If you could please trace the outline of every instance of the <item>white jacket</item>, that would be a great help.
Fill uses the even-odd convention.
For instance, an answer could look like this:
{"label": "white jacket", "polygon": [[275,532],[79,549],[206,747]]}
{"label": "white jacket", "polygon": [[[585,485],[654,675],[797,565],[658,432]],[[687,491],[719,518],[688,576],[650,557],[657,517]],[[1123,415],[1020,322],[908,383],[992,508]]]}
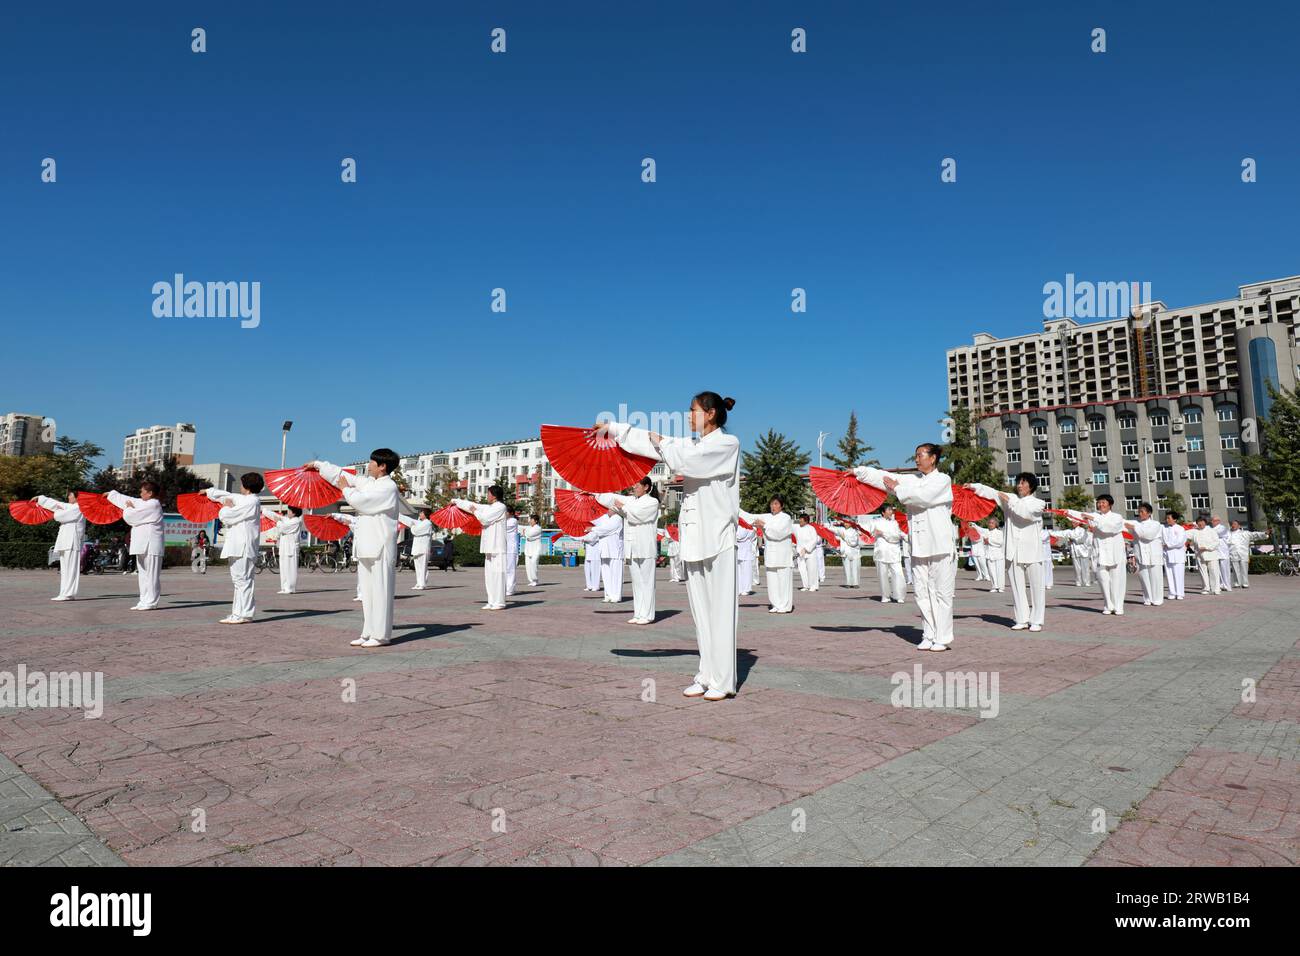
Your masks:
{"label": "white jacket", "polygon": [[507,510],[504,503],[499,501],[489,504],[482,504],[460,499],[453,499],[453,503],[476,516],[484,528],[481,537],[480,552],[484,554],[507,554],[506,529]]}
{"label": "white jacket", "polygon": [[263,510],[265,515],[275,521],[278,538],[277,542],[278,552],[281,558],[297,557],[300,551],[300,536],[303,526],[302,518],[291,513],[286,516],[279,515],[269,510]]}
{"label": "white jacket", "polygon": [[129,554],[136,555],[161,556],[165,553],[162,503],[157,499],[146,500],[127,496],[114,490],[107,492],[106,497],[111,503],[122,509],[125,522],[132,527],[130,538]]}
{"label": "white jacket", "polygon": [[518,534],[519,530],[519,524],[516,516],[508,516],[505,523],[506,554],[513,554],[517,556],[518,552],[519,542]]}
{"label": "white jacket", "polygon": [[1090,557],[1092,545],[1091,537],[1087,529],[1081,526],[1077,526],[1065,532],[1063,536],[1070,541],[1071,553],[1076,560],[1083,560]]}
{"label": "white jacket", "polygon": [[[352,526],[354,538],[353,553],[357,559],[391,558],[396,547],[397,519],[400,509],[398,488],[390,476],[377,479],[364,475],[350,477],[350,485],[342,490],[343,498],[355,510],[357,519]],[[327,482],[336,482],[341,471],[339,467],[326,461],[314,462]]]}
{"label": "white jacket", "polygon": [[595,496],[599,503],[605,507],[614,509],[625,520],[624,541],[627,557],[631,559],[655,558],[658,554],[657,523],[660,511],[660,502],[652,495],[646,494],[639,497],[602,493]]}
{"label": "white jacket", "polygon": [[857,517],[858,523],[866,527],[875,539],[873,550],[873,560],[874,564],[889,563],[901,563],[903,556],[903,546],[906,542],[906,537],[895,519],[886,519],[880,515],[866,515]]}
{"label": "white jacket", "polygon": [[795,538],[798,554],[802,557],[808,557],[816,547],[816,542],[820,539],[815,528],[810,523],[798,526],[795,530]]}
{"label": "white jacket", "polygon": [[619,515],[608,513],[593,521],[593,533],[599,541],[600,556],[602,560],[624,560],[623,535],[623,520]]}
{"label": "white jacket", "polygon": [[840,549],[842,553],[845,552],[856,552],[860,546],[860,539],[858,531],[851,527],[839,525],[832,525],[831,530],[840,538]]}
{"label": "white jacket", "polygon": [[740,444],[738,439],[719,428],[698,439],[665,437],[657,452],[649,438],[649,431],[630,427],[627,423],[611,423],[610,432],[628,452],[661,460],[667,464],[671,472],[683,476],[683,495],[678,522],[683,561],[703,561],[734,549],[737,516],[739,512],[739,478]]}
{"label": "white jacket", "polygon": [[80,552],[85,538],[86,523],[78,505],[74,503],[62,502],[46,496],[38,496],[37,503],[42,507],[54,512],[54,520],[60,525],[53,550],[57,552]]}
{"label": "white jacket", "polygon": [[220,558],[256,558],[259,550],[261,508],[259,495],[220,491],[215,488],[208,488],[204,493],[210,500],[220,503],[231,501],[230,505],[223,505],[217,516],[222,524],[223,545],[220,554]]}
{"label": "white jacket", "polygon": [[1188,533],[1181,525],[1175,523],[1174,525],[1163,525],[1161,531],[1165,563],[1177,565],[1185,562]]}
{"label": "white jacket", "polygon": [[1230,528],[1225,524],[1221,522],[1219,524],[1210,526],[1217,534],[1220,542],[1219,547],[1220,559],[1226,561],[1230,559]]}
{"label": "white jacket", "polygon": [[430,550],[433,530],[433,523],[428,519],[414,519],[400,513],[397,517],[397,521],[412,532],[412,545],[411,556],[416,557],[428,554]]}
{"label": "white jacket", "polygon": [[1253,532],[1243,529],[1229,532],[1229,551],[1231,559],[1247,559],[1250,555],[1250,545],[1254,541],[1263,539],[1267,537],[1267,532]]}
{"label": "white jacket", "polygon": [[765,542],[764,553],[764,567],[774,569],[788,568],[793,566],[793,540],[794,526],[789,514],[783,511],[776,514],[753,514],[741,511],[737,513],[752,525],[762,522]]}
{"label": "white jacket", "polygon": [[540,556],[541,552],[541,545],[542,529],[540,525],[525,525],[522,532],[524,539],[524,553],[526,557],[533,557]]}
{"label": "white jacket", "polygon": [[1000,503],[1007,520],[1004,551],[1006,561],[1023,565],[1043,562],[1045,557],[1043,520],[1041,516],[1046,503],[1034,494],[1022,497],[1014,493],[1008,493],[1004,504],[995,489],[977,482],[970,487],[982,497],[991,498]]}
{"label": "white jacket", "polygon": [[1194,528],[1188,531],[1188,539],[1202,561],[1211,561],[1216,562],[1220,561],[1219,546],[1219,536],[1213,527],[1208,526],[1204,528]]}
{"label": "white jacket", "polygon": [[986,544],[986,557],[992,561],[1005,561],[1005,532],[1000,528],[994,529],[990,528],[980,531]]}
{"label": "white jacket", "polygon": [[742,562],[756,560],[756,544],[757,536],[755,531],[751,528],[738,527],[736,536],[737,550],[737,561]]}
{"label": "white jacket", "polygon": [[1082,512],[1067,510],[1067,514],[1076,517],[1089,519],[1094,529],[1094,546],[1098,566],[1105,568],[1122,566],[1126,564],[1127,558],[1123,535],[1124,525],[1124,516],[1113,510],[1104,515],[1097,512]]}
{"label": "white jacket", "polygon": [[1139,565],[1148,567],[1160,565],[1163,561],[1163,528],[1153,517],[1145,520],[1134,522],[1132,526],[1132,533],[1134,537],[1134,551]]}
{"label": "white jacket", "polygon": [[953,497],[951,478],[937,469],[926,475],[893,475],[880,469],[868,466],[860,466],[853,471],[858,480],[883,490],[888,490],[883,481],[888,476],[898,481],[893,493],[906,510],[908,518],[908,536],[912,557],[917,558],[941,557],[953,554],[955,542],[955,530],[951,521]]}

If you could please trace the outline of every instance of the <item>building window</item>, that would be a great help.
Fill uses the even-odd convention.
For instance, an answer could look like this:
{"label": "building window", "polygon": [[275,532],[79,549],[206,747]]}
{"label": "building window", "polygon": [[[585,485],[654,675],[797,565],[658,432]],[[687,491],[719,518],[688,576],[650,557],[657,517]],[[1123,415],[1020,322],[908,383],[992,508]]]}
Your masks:
{"label": "building window", "polygon": [[1075,433],[1076,427],[1075,420],[1067,418],[1059,420],[1059,430],[1060,434],[1071,434]]}
{"label": "building window", "polygon": [[1064,474],[1064,485],[1067,487],[1079,486],[1079,474],[1072,472]]}
{"label": "building window", "polygon": [[1034,449],[1034,458],[1035,462],[1048,462],[1049,460],[1048,453],[1049,455],[1048,449]]}
{"label": "building window", "polygon": [[1138,445],[1136,441],[1123,441],[1121,444],[1121,454],[1136,456],[1138,453]]}
{"label": "building window", "polygon": [[1170,454],[1170,443],[1169,439],[1154,439],[1152,442],[1152,452],[1158,454]]}
{"label": "building window", "polygon": [[1140,483],[1141,479],[1140,472],[1138,469],[1126,469],[1123,473],[1123,482],[1133,484]]}
{"label": "building window", "polygon": [[1108,461],[1108,451],[1104,445],[1092,447],[1092,460],[1096,463],[1104,463]]}
{"label": "building window", "polygon": [[1206,480],[1206,467],[1203,465],[1193,465],[1188,467],[1188,480],[1202,481]]}
{"label": "building window", "polygon": [[1173,471],[1172,467],[1165,466],[1155,468],[1155,482],[1173,482]]}
{"label": "building window", "polygon": [[1108,471],[1104,470],[1094,470],[1092,477],[1094,484],[1109,484],[1109,480]]}
{"label": "building window", "polygon": [[1167,413],[1163,412],[1152,413],[1149,417],[1149,424],[1153,427],[1166,427],[1169,423],[1169,417]]}
{"label": "building window", "polygon": [[1197,451],[1204,451],[1204,441],[1202,436],[1188,436],[1186,443],[1186,448],[1188,452]]}
{"label": "building window", "polygon": [[1094,417],[1089,420],[1089,428],[1090,432],[1105,432],[1106,424],[1104,417]]}
{"label": "building window", "polygon": [[1018,449],[1007,450],[1007,459],[1008,463],[1019,463],[1021,454]]}
{"label": "building window", "polygon": [[1142,501],[1141,496],[1129,496],[1125,498],[1126,506],[1126,511],[1131,514],[1136,513]]}
{"label": "building window", "polygon": [[1239,479],[1241,476],[1241,472],[1240,465],[1225,465],[1223,469],[1225,479]]}
{"label": "building window", "polygon": [[1004,433],[1007,438],[1019,438],[1019,427],[1016,425],[1009,425],[1004,428]]}
{"label": "building window", "polygon": [[1210,509],[1210,496],[1207,494],[1192,494],[1190,498],[1191,502],[1191,509],[1194,511],[1202,511]]}
{"label": "building window", "polygon": [[1217,420],[1221,422],[1230,422],[1235,420],[1235,409],[1231,406],[1220,406],[1216,411]]}
{"label": "building window", "polygon": [[1183,410],[1183,417],[1186,423],[1190,424],[1194,424],[1202,422],[1202,411],[1198,408],[1187,408]]}
{"label": "building window", "polygon": [[1117,424],[1120,429],[1131,429],[1136,428],[1137,422],[1136,416],[1131,414],[1125,414],[1117,417]]}
{"label": "building window", "polygon": [[1220,445],[1221,449],[1236,449],[1239,443],[1238,438],[1235,434],[1225,434],[1220,436]]}
{"label": "building window", "polygon": [[1077,462],[1077,446],[1069,446],[1062,448],[1062,460],[1066,462]]}
{"label": "building window", "polygon": [[1226,504],[1229,509],[1245,510],[1246,506],[1246,499],[1244,494],[1238,493],[1230,493],[1226,495]]}
{"label": "building window", "polygon": [[1033,436],[1038,437],[1047,435],[1047,427],[1046,423],[1041,422],[1037,422],[1031,425],[1031,431]]}

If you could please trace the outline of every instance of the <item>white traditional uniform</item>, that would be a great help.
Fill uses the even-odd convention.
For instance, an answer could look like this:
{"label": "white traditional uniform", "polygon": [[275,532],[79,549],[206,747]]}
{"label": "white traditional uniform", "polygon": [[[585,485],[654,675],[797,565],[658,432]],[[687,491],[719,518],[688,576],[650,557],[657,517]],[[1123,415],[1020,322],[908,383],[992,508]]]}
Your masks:
{"label": "white traditional uniform", "polygon": [[860,536],[856,529],[846,526],[835,526],[835,532],[840,539],[840,550],[845,576],[845,582],[848,587],[853,588],[859,587],[861,561],[860,544]]}
{"label": "white traditional uniform", "polygon": [[263,513],[274,521],[278,537],[277,544],[281,589],[279,593],[285,594],[296,593],[300,548],[300,536],[303,526],[302,517],[293,514],[279,515],[267,509]]}
{"label": "white traditional uniform", "polygon": [[1124,519],[1121,514],[1113,510],[1103,515],[1098,512],[1066,511],[1071,517],[1087,518],[1092,524],[1097,573],[1105,602],[1104,613],[1123,615],[1127,580],[1127,559],[1123,535]]}
{"label": "white traditional uniform", "polygon": [[[656,615],[655,590],[655,564],[658,552],[657,525],[660,508],[659,499],[648,493],[638,497],[603,493],[595,496],[600,504],[616,511],[624,525],[623,541],[626,557],[629,561],[633,601],[633,622],[653,623]],[[618,573],[621,590],[622,567],[620,563]]]}
{"label": "white traditional uniform", "polygon": [[433,525],[428,518],[414,518],[399,514],[397,520],[405,527],[409,529],[412,535],[412,548],[411,553],[415,571],[416,582],[412,589],[417,590],[427,589],[428,562],[431,548]]}
{"label": "white traditional uniform", "polygon": [[1219,570],[1220,558],[1219,549],[1220,541],[1218,533],[1211,527],[1207,526],[1203,528],[1194,528],[1188,532],[1188,540],[1193,546],[1199,562],[1199,568],[1203,583],[1203,594],[1219,595],[1221,588],[1221,579]]}
{"label": "white traditional uniform", "polygon": [[1164,570],[1171,600],[1182,600],[1185,596],[1185,580],[1187,531],[1179,524],[1163,525],[1161,529]]}
{"label": "white traditional uniform", "polygon": [[593,532],[589,532],[581,539],[584,545],[584,591],[599,591],[601,587],[601,571],[599,537]]}
{"label": "white traditional uniform", "polygon": [[739,511],[739,471],[740,447],[738,439],[719,428],[697,439],[663,437],[657,452],[647,432],[618,422],[609,427],[625,450],[665,461],[672,473],[683,476],[683,496],[678,524],[690,606],[696,626],[701,663],[694,682],[716,693],[735,694],[737,678],[736,641],[738,602],[736,583],[735,533]]}
{"label": "white traditional uniform", "polygon": [[114,490],[107,492],[105,497],[113,504],[122,509],[124,519],[131,528],[129,553],[136,556],[139,594],[139,602],[132,610],[147,610],[156,608],[159,600],[161,568],[164,554],[163,511],[161,502],[157,498],[146,500],[128,496]]}
{"label": "white traditional uniform", "polygon": [[748,595],[753,593],[753,589],[757,555],[756,551],[757,533],[751,528],[737,527],[737,569],[738,593],[742,595]]}
{"label": "white traditional uniform", "polygon": [[506,605],[506,575],[505,566],[508,554],[505,530],[507,514],[506,505],[499,501],[489,504],[482,504],[454,498],[452,502],[464,510],[472,512],[479,520],[483,528],[480,540],[480,550],[484,557],[484,570],[487,599],[486,609],[503,609]]}
{"label": "white traditional uniform", "polygon": [[[327,516],[351,529],[355,529],[356,522],[356,516],[350,514],[338,513],[332,513]],[[359,563],[356,578],[356,588],[354,602],[363,602],[360,569]],[[355,530],[354,531],[354,545],[355,543]]]}
{"label": "white traditional uniform", "polygon": [[1046,503],[1034,494],[1019,496],[1013,493],[1002,499],[996,490],[986,485],[975,483],[970,486],[979,496],[999,501],[1007,521],[1005,539],[1005,560],[1010,577],[1015,623],[1018,629],[1043,626],[1045,619],[1045,588],[1042,514]]}
{"label": "white traditional uniform", "polygon": [[1054,551],[1051,540],[1052,534],[1050,527],[1044,526],[1041,532],[1041,538],[1043,553],[1043,576],[1045,589],[1052,589],[1054,585]]}
{"label": "white traditional uniform", "polygon": [[670,581],[678,583],[684,582],[684,568],[682,567],[680,542],[670,536],[666,547],[670,568]]}
{"label": "white traditional uniform", "polygon": [[797,526],[795,533],[799,573],[801,584],[800,590],[809,591],[815,591],[819,589],[819,584],[814,557],[815,543],[819,538],[815,529],[810,523]]}
{"label": "white traditional uniform", "polygon": [[623,539],[623,519],[616,514],[606,513],[593,522],[593,533],[599,541],[601,582],[604,590],[603,601],[609,603],[621,603],[622,595],[624,554]]}
{"label": "white traditional uniform", "polygon": [[255,578],[260,538],[261,504],[257,494],[227,492],[210,487],[204,492],[210,500],[223,504],[217,516],[222,525],[223,546],[219,556],[227,560],[233,589],[232,607],[228,620],[251,621],[255,614]]}
{"label": "white traditional uniform", "polygon": [[1250,550],[1252,542],[1266,538],[1267,532],[1254,532],[1243,529],[1229,532],[1229,552],[1232,574],[1236,579],[1237,585],[1244,588],[1249,588],[1249,566]]}
{"label": "white traditional uniform", "polygon": [[540,525],[531,525],[525,525],[523,530],[524,540],[524,551],[526,575],[529,586],[534,587],[539,585],[538,569],[541,550],[542,529]]}
{"label": "white traditional uniform", "polygon": [[992,580],[987,559],[986,545],[981,537],[971,542],[970,547],[970,553],[976,568],[976,580]]}
{"label": "white traditional uniform", "polygon": [[901,540],[901,546],[902,563],[906,584],[910,586],[914,584],[914,578],[912,564],[912,560],[911,543],[907,534],[903,534]]}
{"label": "white traditional uniform", "polygon": [[1091,535],[1087,528],[1081,526],[1077,526],[1064,533],[1070,544],[1070,551],[1077,587],[1091,587],[1093,577],[1093,564],[1091,550]]}
{"label": "white traditional uniform", "polygon": [[1230,528],[1220,521],[1217,525],[1210,525],[1219,538],[1219,562],[1218,566],[1221,587],[1223,591],[1231,592],[1232,588],[1230,565],[1231,565],[1230,540]]}
{"label": "white traditional uniform", "polygon": [[825,541],[819,534],[814,544],[813,559],[817,574],[817,580],[818,584],[825,582]]}
{"label": "white traditional uniform", "polygon": [[[358,585],[363,605],[363,630],[355,645],[391,644],[396,570],[395,565],[400,494],[395,482],[387,475],[377,479],[364,475],[350,476],[350,484],[342,490],[343,497],[356,513],[353,525],[354,555],[358,564]],[[342,469],[327,462],[315,462],[322,476],[332,483],[336,482]]]}
{"label": "white traditional uniform", "polygon": [[46,496],[37,496],[37,504],[53,512],[59,527],[53,550],[58,556],[60,564],[60,590],[54,601],[74,600],[78,594],[81,557],[81,551],[84,543],[86,522],[77,503],[62,502]]}
{"label": "white traditional uniform", "polygon": [[1131,532],[1134,537],[1134,551],[1143,594],[1144,605],[1161,606],[1164,600],[1164,585],[1162,568],[1164,563],[1163,527],[1156,520],[1149,518],[1132,524]]}
{"label": "white traditional uniform", "polygon": [[783,511],[775,514],[752,514],[742,511],[738,515],[751,524],[762,522],[764,534],[764,562],[769,600],[769,611],[773,613],[790,613],[793,609],[792,582],[794,555],[794,526],[788,514]]}
{"label": "white traditional uniform", "polygon": [[951,478],[936,469],[925,475],[894,475],[870,466],[855,468],[855,474],[860,481],[887,491],[883,481],[887,476],[898,481],[893,493],[906,510],[908,518],[908,539],[911,549],[915,596],[923,621],[922,650],[932,646],[946,648],[953,640],[953,599],[955,586],[956,562],[954,554],[955,534],[951,519],[953,496]]}
{"label": "white traditional uniform", "polygon": [[985,553],[991,574],[990,593],[1002,593],[1005,589],[1006,565],[1006,554],[1005,550],[1006,534],[1001,527],[995,528],[982,529],[981,533],[986,545]]}
{"label": "white traditional uniform", "polygon": [[882,516],[864,516],[857,519],[874,537],[873,560],[877,571],[882,603],[894,602],[904,603],[906,585],[903,563],[904,547],[906,543],[906,537],[895,519],[886,519]]}
{"label": "white traditional uniform", "polygon": [[516,516],[508,515],[505,524],[506,547],[505,562],[506,596],[513,596],[516,591],[516,576],[519,552],[519,524]]}

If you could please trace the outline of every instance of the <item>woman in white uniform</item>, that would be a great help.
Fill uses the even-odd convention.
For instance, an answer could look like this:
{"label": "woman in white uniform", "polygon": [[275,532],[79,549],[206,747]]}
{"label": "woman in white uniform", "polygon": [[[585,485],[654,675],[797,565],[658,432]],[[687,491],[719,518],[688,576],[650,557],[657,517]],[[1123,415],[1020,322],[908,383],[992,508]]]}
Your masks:
{"label": "woman in white uniform", "polygon": [[498,610],[506,608],[506,579],[505,564],[507,557],[507,544],[505,538],[505,531],[508,512],[502,500],[504,493],[502,486],[492,485],[487,490],[488,504],[483,504],[461,499],[453,499],[453,503],[459,507],[474,514],[482,526],[480,550],[484,557],[484,572],[487,601],[482,610]]}
{"label": "woman in white uniform", "polygon": [[584,592],[598,592],[601,588],[601,565],[599,536],[591,530],[581,539],[584,545]]}
{"label": "woman in white uniform", "polygon": [[1017,476],[1015,484],[1016,497],[979,483],[969,486],[981,497],[997,500],[1007,518],[1008,524],[1005,537],[1005,559],[1010,574],[1015,622],[1011,629],[1041,631],[1045,620],[1045,592],[1044,557],[1042,545],[1042,514],[1046,503],[1034,494],[1038,486],[1037,476],[1023,471]]}
{"label": "woman in white uniform", "polygon": [[1043,577],[1045,589],[1052,589],[1054,585],[1054,550],[1052,544],[1052,535],[1050,526],[1044,526],[1041,531],[1041,545],[1043,553]]}
{"label": "woman in white uniform", "polygon": [[1087,522],[1093,534],[1093,549],[1097,566],[1097,576],[1100,583],[1105,602],[1104,614],[1122,615],[1127,583],[1127,559],[1123,537],[1124,517],[1113,510],[1113,498],[1108,493],[1096,497],[1097,511],[1084,513],[1066,509],[1069,516]]}
{"label": "woman in white uniform", "polygon": [[860,538],[856,529],[845,525],[835,525],[832,530],[840,540],[840,552],[845,575],[845,587],[852,588],[858,588],[861,562],[860,543]]}
{"label": "woman in white uniform", "polygon": [[819,539],[816,529],[812,527],[807,514],[800,514],[795,536],[799,574],[801,583],[800,591],[812,592],[819,589],[819,580],[815,563],[815,544]]}
{"label": "woman in white uniform", "polygon": [[286,515],[277,514],[268,509],[263,509],[263,514],[274,521],[278,537],[277,546],[281,587],[278,594],[291,594],[296,592],[300,551],[300,535],[303,526],[302,519],[303,509],[290,506]]}
{"label": "woman in white uniform", "polygon": [[604,592],[603,601],[607,603],[621,603],[625,554],[623,538],[624,525],[622,517],[615,513],[608,512],[593,522],[592,533],[597,537],[599,544],[601,581]]}
{"label": "woman in white uniform", "polygon": [[990,588],[990,593],[1003,593],[1005,589],[1006,568],[1005,557],[1005,546],[1006,536],[996,516],[990,516],[987,527],[983,533],[986,544],[986,557],[991,575]]}
{"label": "woman in white uniform", "polygon": [[69,492],[67,503],[45,496],[38,496],[32,500],[53,513],[54,519],[59,526],[53,550],[58,556],[60,564],[60,589],[58,595],[50,600],[58,602],[75,600],[78,595],[82,544],[84,544],[86,523],[77,503],[76,492]]}
{"label": "woman in white uniform", "polygon": [[895,511],[892,505],[886,504],[880,515],[862,515],[857,520],[874,536],[873,559],[877,571],[882,603],[904,603],[906,582],[902,563],[906,538],[895,518]]}
{"label": "woman in white uniform", "polygon": [[681,560],[681,549],[679,541],[670,536],[666,547],[670,568],[670,582],[675,583],[684,583],[685,578]]}
{"label": "woman in white uniform", "polygon": [[538,569],[541,550],[541,543],[542,531],[539,514],[534,513],[529,516],[529,522],[522,532],[524,537],[524,553],[527,582],[530,587],[537,587],[539,583]]}
{"label": "woman in white uniform", "polygon": [[131,527],[129,554],[136,556],[139,593],[139,602],[130,610],[152,610],[157,608],[160,595],[160,581],[162,562],[164,554],[163,511],[161,502],[157,498],[159,491],[158,484],[145,480],[140,487],[140,497],[134,498],[113,490],[104,495],[108,501],[122,510],[124,520]]}
{"label": "woman in white uniform", "polygon": [[241,492],[237,494],[214,488],[206,489],[205,494],[209,499],[222,505],[217,517],[222,526],[223,545],[220,557],[228,561],[233,593],[231,613],[218,623],[237,625],[251,623],[256,612],[255,599],[255,576],[261,537],[260,524],[261,515],[260,494],[263,487],[263,477],[256,472],[248,472],[241,476]]}
{"label": "woman in white uniform", "polygon": [[[650,479],[646,477],[637,482],[633,487],[631,496],[604,493],[595,495],[600,504],[612,510],[624,523],[624,542],[626,557],[629,561],[633,600],[633,615],[628,624],[647,625],[653,623],[656,615],[655,596],[655,564],[658,551],[657,528],[660,507]],[[619,575],[621,585],[621,563]]]}
{"label": "woman in white uniform", "polygon": [[722,429],[735,400],[704,391],[692,399],[689,416],[691,430],[701,436],[697,439],[668,437],[620,423],[611,423],[607,429],[627,451],[664,461],[673,473],[684,477],[679,525],[689,602],[696,627],[701,662],[693,683],[683,691],[685,696],[717,701],[735,695],[737,687],[736,638],[738,603],[736,583],[735,533],[739,511],[740,441]]}
{"label": "woman in white uniform", "polygon": [[754,528],[738,527],[737,532],[738,593],[742,596],[752,595],[755,572],[757,534]]}
{"label": "woman in white uniform", "polygon": [[752,514],[742,511],[738,514],[757,528],[761,528],[764,536],[764,561],[769,599],[769,613],[790,613],[793,609],[793,589],[792,580],[794,556],[794,526],[789,516],[784,510],[784,502],[778,495],[770,498],[768,515]]}
{"label": "woman in white uniform", "polygon": [[[350,514],[338,513],[332,513],[327,516],[354,531],[356,522],[356,516]],[[360,573],[358,568],[356,580],[356,591],[352,602],[363,602]],[[341,561],[344,553],[340,548]]]}
{"label": "woman in white uniform", "polygon": [[1077,526],[1066,532],[1065,536],[1069,542],[1072,563],[1074,570],[1077,587],[1092,587],[1093,570],[1091,550],[1091,534],[1085,526]]}
{"label": "woman in white uniform", "polygon": [[1196,521],[1196,528],[1189,532],[1188,539],[1195,551],[1198,559],[1198,566],[1203,582],[1202,594],[1219,595],[1221,590],[1221,578],[1219,572],[1220,557],[1219,552],[1219,536],[1213,527],[1209,526],[1204,516],[1199,516]]}
{"label": "woman in white uniform", "polygon": [[427,590],[428,562],[431,548],[433,525],[430,519],[431,511],[426,508],[420,508],[415,519],[399,513],[397,520],[405,527],[409,529],[412,535],[412,547],[411,554],[414,566],[416,582],[412,590]]}
{"label": "woman in white uniform", "polygon": [[970,553],[976,568],[976,581],[984,580],[991,581],[991,577],[986,550],[986,544],[981,536],[971,541],[970,548]]}
{"label": "woman in white uniform", "polygon": [[1185,578],[1187,533],[1181,524],[1181,515],[1176,512],[1166,512],[1165,523],[1162,527],[1162,543],[1164,563],[1164,569],[1170,600],[1183,600],[1185,596]]}
{"label": "woman in white uniform", "polygon": [[1161,606],[1164,601],[1163,560],[1163,538],[1161,525],[1154,519],[1152,506],[1145,501],[1139,504],[1138,514],[1139,520],[1135,522],[1126,522],[1125,525],[1134,538],[1134,549],[1143,596],[1143,603],[1147,606]]}
{"label": "woman in white uniform", "polygon": [[506,583],[506,596],[513,596],[516,591],[516,580],[519,550],[519,526],[517,518],[517,512],[513,506],[507,506],[507,517],[505,523],[505,532],[506,550],[504,562],[504,568]]}

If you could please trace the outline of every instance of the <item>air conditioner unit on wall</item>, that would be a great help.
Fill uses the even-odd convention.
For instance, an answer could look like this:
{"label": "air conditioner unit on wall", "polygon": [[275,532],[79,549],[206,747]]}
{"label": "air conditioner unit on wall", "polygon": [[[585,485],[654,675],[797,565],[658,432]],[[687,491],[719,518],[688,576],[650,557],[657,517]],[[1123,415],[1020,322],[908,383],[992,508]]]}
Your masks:
{"label": "air conditioner unit on wall", "polygon": [[1223,477],[1224,473],[1223,469],[1217,469],[1214,471],[1214,475],[1217,479]]}
{"label": "air conditioner unit on wall", "polygon": [[1176,446],[1176,450],[1180,453],[1186,452],[1186,444],[1180,444]]}
{"label": "air conditioner unit on wall", "polygon": [[1180,472],[1180,477],[1183,479],[1189,479],[1189,469],[1182,469]]}
{"label": "air conditioner unit on wall", "polygon": [[1180,420],[1178,420],[1173,423],[1171,427],[1171,431],[1176,432],[1181,432],[1183,429],[1183,422]]}
{"label": "air conditioner unit on wall", "polygon": [[1085,430],[1080,432],[1078,436],[1079,440],[1084,441],[1090,440],[1089,432]]}

